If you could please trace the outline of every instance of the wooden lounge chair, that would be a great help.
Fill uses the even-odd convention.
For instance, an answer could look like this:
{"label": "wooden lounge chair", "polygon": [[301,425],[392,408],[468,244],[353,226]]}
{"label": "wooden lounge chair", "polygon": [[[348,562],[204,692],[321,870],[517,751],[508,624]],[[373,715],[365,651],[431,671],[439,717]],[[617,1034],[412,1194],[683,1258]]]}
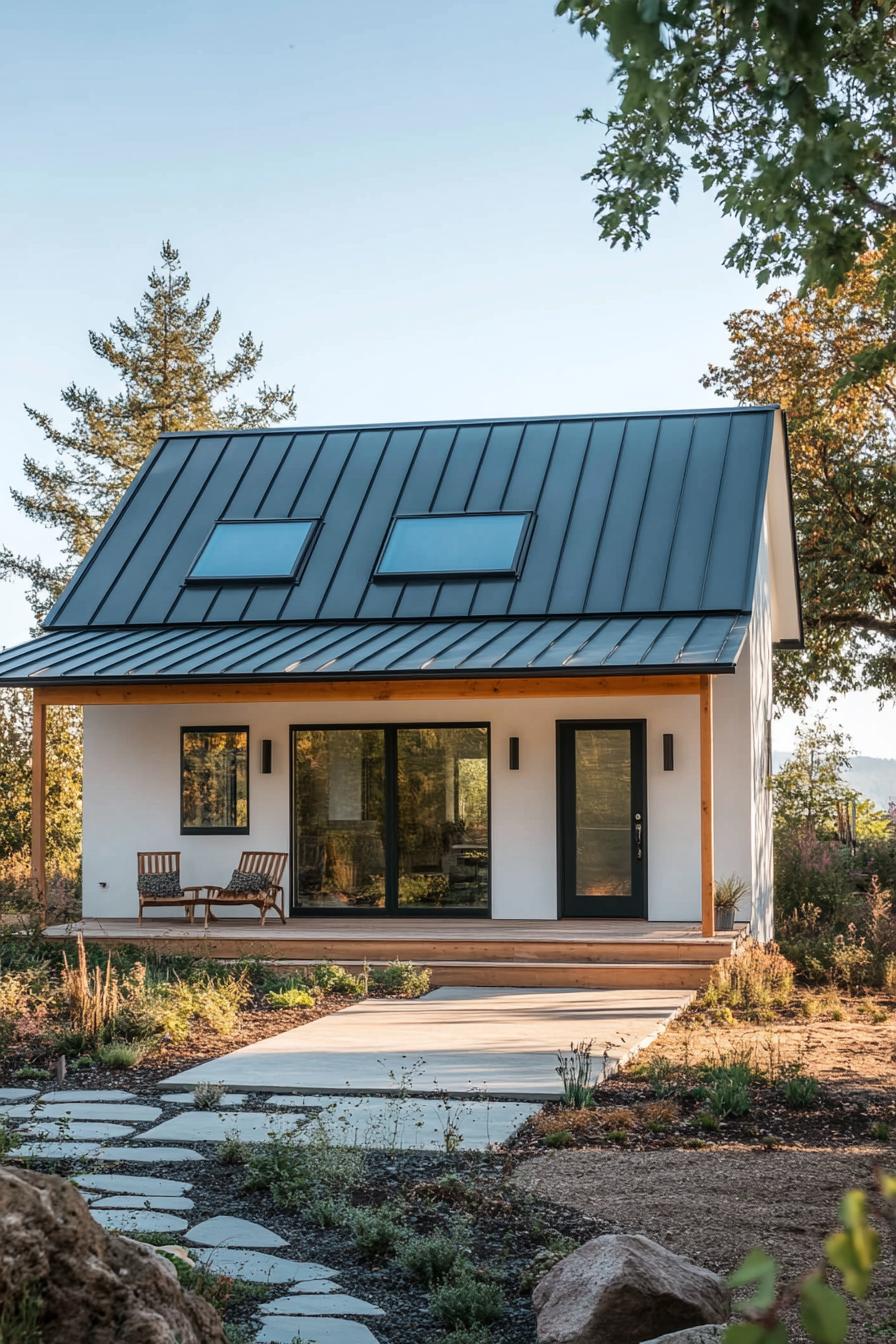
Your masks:
{"label": "wooden lounge chair", "polygon": [[205,886],[206,895],[199,898],[199,902],[206,904],[205,925],[217,917],[211,913],[211,906],[228,905],[232,906],[253,905],[258,909],[262,927],[265,923],[268,911],[274,908],[285,925],[284,900],[282,878],[288,855],[284,853],[270,852],[244,851],[237,865],[236,873],[254,875],[262,880],[257,890],[241,890],[230,885],[226,887]]}
{"label": "wooden lounge chair", "polygon": [[[181,887],[180,882],[180,851],[155,851],[137,853],[138,925],[142,925],[144,906],[183,907],[185,916],[191,924],[194,920],[195,908],[201,887]],[[170,885],[171,894],[160,892],[155,894],[145,888],[154,885],[163,888]],[[154,879],[169,878],[170,882],[142,882],[144,878]]]}

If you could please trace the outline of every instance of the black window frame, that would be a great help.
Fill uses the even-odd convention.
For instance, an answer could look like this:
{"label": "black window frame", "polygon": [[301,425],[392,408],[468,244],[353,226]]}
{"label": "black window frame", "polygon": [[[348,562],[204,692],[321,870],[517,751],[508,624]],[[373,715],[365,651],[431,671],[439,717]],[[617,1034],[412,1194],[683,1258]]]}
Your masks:
{"label": "black window frame", "polygon": [[[250,833],[251,814],[250,810],[251,794],[251,766],[250,729],[249,725],[236,724],[216,725],[195,724],[180,726],[180,768],[179,772],[180,794],[180,832],[181,836],[206,835],[238,835]],[[184,738],[187,733],[244,733],[246,738],[246,824],[242,826],[212,826],[195,827],[185,825],[184,804],[184,779],[185,773]]]}
{"label": "black window frame", "polygon": [[[492,820],[492,726],[490,721],[462,721],[301,723],[289,725],[289,917],[304,918],[388,919],[401,918],[426,920],[437,918],[490,919],[492,914],[493,833]],[[397,899],[398,853],[397,736],[400,730],[480,728],[485,730],[487,774],[487,827],[489,860],[487,877],[486,904],[482,907],[436,907],[431,909],[400,906]],[[384,743],[384,803],[385,899],[383,907],[351,908],[300,905],[296,876],[297,847],[295,797],[294,746],[296,734],[301,732],[354,731],[382,731]]]}
{"label": "black window frame", "polygon": [[[393,516],[377,557],[372,575],[374,582],[427,583],[455,580],[463,582],[484,578],[520,579],[536,516],[534,510],[516,509],[487,509],[483,510],[459,510],[406,513]],[[397,525],[404,521],[426,519],[442,520],[454,518],[490,517],[523,517],[523,524],[510,567],[434,570],[424,571],[414,570],[381,572],[380,568]]]}
{"label": "black window frame", "polygon": [[[191,563],[185,582],[190,585],[252,585],[297,583],[307,563],[322,522],[321,517],[220,518],[213,523]],[[306,523],[310,526],[293,565],[288,571],[274,575],[194,575],[193,571],[217,529],[232,525],[247,525],[260,526],[273,523]]]}

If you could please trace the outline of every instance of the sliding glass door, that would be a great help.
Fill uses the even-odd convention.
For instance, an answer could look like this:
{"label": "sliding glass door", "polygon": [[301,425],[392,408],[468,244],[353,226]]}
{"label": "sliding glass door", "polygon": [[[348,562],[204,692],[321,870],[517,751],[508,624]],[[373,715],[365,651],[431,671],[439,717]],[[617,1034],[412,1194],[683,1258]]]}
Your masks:
{"label": "sliding glass door", "polygon": [[489,734],[487,724],[296,728],[292,729],[293,907],[298,913],[487,914],[489,905]]}

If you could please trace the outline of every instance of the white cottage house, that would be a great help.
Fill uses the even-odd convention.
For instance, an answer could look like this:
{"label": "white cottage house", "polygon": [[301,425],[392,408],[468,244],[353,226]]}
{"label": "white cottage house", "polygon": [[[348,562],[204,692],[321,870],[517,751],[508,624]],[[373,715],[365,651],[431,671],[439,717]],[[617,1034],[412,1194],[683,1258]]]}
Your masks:
{"label": "white cottage house", "polygon": [[[738,919],[762,940],[772,931],[772,822],[769,790],[772,648],[801,644],[801,614],[784,414],[776,406],[668,413],[172,434],[162,436],[33,642],[0,654],[0,683],[35,690],[35,889],[44,892],[42,754],[46,705],[84,705],[83,915],[90,936],[196,942],[223,954],[274,937],[283,955],[432,953],[443,942],[441,982],[470,983],[472,961],[490,983],[638,983],[638,966],[663,960],[672,983],[699,983],[703,965],[732,947],[714,932],[713,876],[734,873],[750,886]],[[279,857],[285,923],[223,894],[245,851]],[[141,877],[141,890],[173,896],[166,906],[149,899],[138,931],[137,854],[167,853],[167,875]]]}

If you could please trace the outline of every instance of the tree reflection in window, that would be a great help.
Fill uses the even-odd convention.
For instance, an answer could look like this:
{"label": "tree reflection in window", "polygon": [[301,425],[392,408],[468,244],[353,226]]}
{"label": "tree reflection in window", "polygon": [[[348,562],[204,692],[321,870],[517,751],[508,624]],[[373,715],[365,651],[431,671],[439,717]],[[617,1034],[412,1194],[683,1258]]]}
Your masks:
{"label": "tree reflection in window", "polygon": [[234,833],[247,832],[249,828],[248,770],[248,727],[233,728],[183,728],[181,736],[181,833]]}

